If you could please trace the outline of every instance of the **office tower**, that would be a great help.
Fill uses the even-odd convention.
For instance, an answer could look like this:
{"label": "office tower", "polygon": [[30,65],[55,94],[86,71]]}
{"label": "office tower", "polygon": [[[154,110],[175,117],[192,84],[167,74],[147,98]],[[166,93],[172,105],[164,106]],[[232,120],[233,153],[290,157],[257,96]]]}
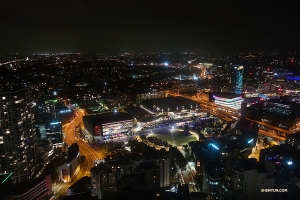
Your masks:
{"label": "office tower", "polygon": [[235,93],[238,94],[242,94],[242,90],[243,80],[244,69],[243,66],[237,66],[235,67],[236,73],[235,89]]}
{"label": "office tower", "polygon": [[33,178],[35,174],[37,166],[36,151],[36,134],[33,108],[32,91],[30,87],[18,90],[5,92],[5,91],[0,92],[0,174],[7,173],[13,173],[12,178],[14,182],[19,182]]}

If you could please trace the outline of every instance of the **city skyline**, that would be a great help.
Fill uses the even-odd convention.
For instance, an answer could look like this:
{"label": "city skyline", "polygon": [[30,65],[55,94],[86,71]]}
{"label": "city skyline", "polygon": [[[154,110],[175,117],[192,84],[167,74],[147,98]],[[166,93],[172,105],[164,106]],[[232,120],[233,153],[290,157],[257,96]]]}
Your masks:
{"label": "city skyline", "polygon": [[0,34],[0,53],[16,52],[20,53],[63,52],[93,52],[97,53],[152,52],[172,52],[176,53],[193,52],[226,52],[281,51],[298,51],[299,41],[297,37],[299,31],[296,25],[298,20],[296,13],[297,6],[291,1],[282,3],[253,1],[233,2],[215,1],[163,2],[155,1],[147,2],[121,1],[117,0],[108,2],[88,1],[50,1],[46,2],[34,1],[29,2],[17,1],[2,2],[0,7],[2,30]]}

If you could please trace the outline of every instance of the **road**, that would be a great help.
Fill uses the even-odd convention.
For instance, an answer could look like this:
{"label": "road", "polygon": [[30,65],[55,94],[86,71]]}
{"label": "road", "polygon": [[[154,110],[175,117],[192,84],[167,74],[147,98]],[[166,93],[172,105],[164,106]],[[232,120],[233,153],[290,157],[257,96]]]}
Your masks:
{"label": "road", "polygon": [[73,143],[77,143],[79,146],[80,153],[81,155],[86,157],[86,160],[81,164],[81,168],[79,172],[74,181],[74,182],[84,176],[89,176],[90,174],[90,170],[94,165],[94,160],[100,159],[104,158],[104,155],[102,155],[86,143],[86,142],[79,138],[78,133],[74,132],[77,125],[81,122],[82,118],[84,115],[84,111],[82,110],[77,110],[76,113],[76,117],[66,126],[64,130],[65,136],[65,143],[69,145],[69,146],[73,144]]}

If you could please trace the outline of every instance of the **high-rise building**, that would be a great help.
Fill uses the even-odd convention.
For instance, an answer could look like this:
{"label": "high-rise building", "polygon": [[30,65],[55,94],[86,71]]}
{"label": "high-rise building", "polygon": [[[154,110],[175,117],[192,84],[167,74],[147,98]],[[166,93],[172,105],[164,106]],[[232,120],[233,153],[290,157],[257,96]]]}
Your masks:
{"label": "high-rise building", "polygon": [[19,182],[33,178],[37,170],[36,145],[36,134],[33,107],[32,91],[30,87],[23,89],[5,92],[4,91],[0,92],[0,174],[7,173],[13,173],[12,178],[14,182]]}
{"label": "high-rise building", "polygon": [[242,66],[236,66],[235,68],[236,72],[235,87],[235,93],[238,94],[242,94],[243,77],[244,71],[244,67]]}
{"label": "high-rise building", "polygon": [[158,165],[160,170],[160,187],[168,187],[170,185],[171,179],[171,158],[168,156],[166,156],[162,159],[158,159],[157,162]]}
{"label": "high-rise building", "polygon": [[262,189],[274,189],[274,179],[270,173],[264,168],[253,158],[249,158],[241,161],[236,160],[232,160],[228,161],[224,171],[224,175],[221,179],[219,188],[220,196],[218,199],[245,199],[243,200],[252,199],[272,199],[273,193],[262,192]]}
{"label": "high-rise building", "polygon": [[128,174],[132,174],[131,168],[132,164],[128,163],[120,165],[119,166],[117,162],[111,162],[107,164],[101,163],[91,169],[91,195],[94,196],[98,196],[98,199],[103,199],[103,192],[106,191],[117,191],[117,180],[121,179],[123,175]]}

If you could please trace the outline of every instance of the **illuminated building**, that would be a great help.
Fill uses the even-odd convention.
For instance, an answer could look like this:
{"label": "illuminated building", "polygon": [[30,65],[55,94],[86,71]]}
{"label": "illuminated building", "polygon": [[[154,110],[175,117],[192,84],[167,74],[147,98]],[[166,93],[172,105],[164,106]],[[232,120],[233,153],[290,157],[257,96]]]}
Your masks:
{"label": "illuminated building", "polygon": [[58,167],[58,171],[59,181],[68,182],[72,182],[75,176],[76,176],[80,169],[79,156],[79,147],[77,143],[73,143],[68,149],[68,156],[64,164]]}
{"label": "illuminated building", "polygon": [[110,113],[97,115],[85,116],[83,117],[83,121],[86,128],[90,134],[91,135],[97,140],[109,140],[118,139],[127,135],[133,126],[134,120],[134,118],[127,113],[116,112],[114,113]]}
{"label": "illuminated building", "polygon": [[244,71],[244,67],[242,66],[237,66],[235,67],[236,73],[235,88],[235,93],[238,94],[242,94],[243,78]]}
{"label": "illuminated building", "polygon": [[117,191],[117,180],[121,179],[125,174],[131,174],[132,172],[132,164],[130,163],[118,163],[118,161],[111,161],[113,162],[104,163],[100,163],[96,166],[91,169],[91,196],[97,196],[99,200],[100,199],[103,199],[103,195],[104,191]]}
{"label": "illuminated building", "polygon": [[13,173],[12,178],[14,182],[21,182],[33,178],[37,170],[36,143],[36,133],[33,109],[33,101],[31,88],[26,88],[15,91],[3,92],[0,93],[0,174],[5,173]]}
{"label": "illuminated building", "polygon": [[231,160],[227,162],[224,172],[224,175],[221,180],[220,185],[220,199],[243,199],[247,200],[258,199],[272,199],[274,193],[266,192],[261,192],[261,189],[274,189],[274,179],[270,173],[261,165],[257,161],[255,158],[249,158],[244,160],[239,161],[235,160]]}
{"label": "illuminated building", "polygon": [[25,184],[18,185],[16,191],[11,192],[12,199],[18,200],[16,199],[29,200],[37,199],[35,200],[50,199],[53,195],[52,189],[52,185],[51,176],[49,175],[42,179],[35,179],[32,181]]}
{"label": "illuminated building", "polygon": [[258,134],[258,124],[245,119],[241,119],[232,125],[235,126],[227,132],[223,136],[215,138],[211,138],[207,140],[203,141],[194,141],[189,143],[191,150],[190,155],[192,159],[195,164],[196,170],[200,171],[205,162],[216,159],[221,159],[229,156],[240,155],[247,155],[249,151],[251,151],[256,142]]}
{"label": "illuminated building", "polygon": [[157,163],[159,167],[160,171],[160,187],[168,187],[170,185],[171,179],[171,161],[170,157],[165,157],[165,158],[157,160]]}
{"label": "illuminated building", "polygon": [[241,105],[243,101],[243,99],[241,95],[232,93],[217,93],[212,97],[216,100],[214,100],[215,104],[228,107],[234,109],[239,110],[241,109]]}

